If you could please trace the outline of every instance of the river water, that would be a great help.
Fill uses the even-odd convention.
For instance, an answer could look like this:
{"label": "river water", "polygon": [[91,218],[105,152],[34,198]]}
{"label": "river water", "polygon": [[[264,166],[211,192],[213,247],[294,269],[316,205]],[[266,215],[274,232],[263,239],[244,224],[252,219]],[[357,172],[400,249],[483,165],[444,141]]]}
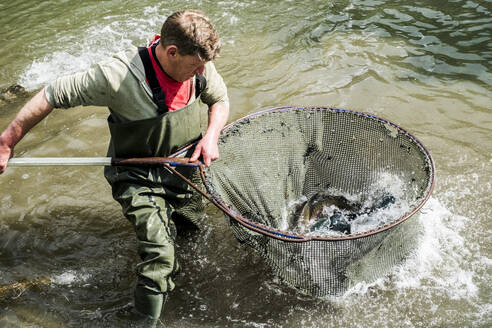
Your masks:
{"label": "river water", "polygon": [[[212,18],[223,40],[223,52],[215,64],[228,85],[231,102],[231,120],[262,109],[283,105],[331,105],[376,114],[403,126],[419,138],[434,157],[437,173],[434,193],[417,218],[424,229],[413,256],[388,276],[371,283],[357,285],[344,296],[327,300],[312,299],[286,286],[274,276],[258,254],[235,240],[223,215],[211,205],[207,207],[208,221],[202,232],[187,232],[178,238],[178,253],[183,269],[161,319],[167,327],[488,327],[492,326],[492,248],[491,244],[492,188],[492,35],[491,0],[415,1],[364,0],[316,1],[200,1],[75,1],[67,0],[33,1],[0,1],[0,88],[20,83],[29,93],[0,103],[0,129],[4,129],[30,95],[57,76],[82,70],[131,44],[140,45],[159,31],[164,17],[181,8],[201,8]],[[52,168],[10,168],[0,179],[0,286],[28,280],[30,288],[16,290],[0,299],[0,327],[126,327],[125,312],[132,301],[133,267],[137,260],[133,233],[111,196],[100,167]],[[16,156],[104,156],[108,142],[107,109],[87,107],[56,111],[29,133],[16,148]]]}

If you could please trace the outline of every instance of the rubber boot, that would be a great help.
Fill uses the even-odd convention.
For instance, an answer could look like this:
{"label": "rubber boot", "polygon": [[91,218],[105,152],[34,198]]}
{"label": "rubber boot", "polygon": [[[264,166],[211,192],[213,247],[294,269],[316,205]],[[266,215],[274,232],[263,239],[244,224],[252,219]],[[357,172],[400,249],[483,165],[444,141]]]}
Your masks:
{"label": "rubber boot", "polygon": [[142,286],[137,286],[135,290],[135,309],[137,313],[135,320],[137,324],[136,327],[149,328],[155,327],[160,316],[163,305],[166,298],[162,293],[158,293]]}

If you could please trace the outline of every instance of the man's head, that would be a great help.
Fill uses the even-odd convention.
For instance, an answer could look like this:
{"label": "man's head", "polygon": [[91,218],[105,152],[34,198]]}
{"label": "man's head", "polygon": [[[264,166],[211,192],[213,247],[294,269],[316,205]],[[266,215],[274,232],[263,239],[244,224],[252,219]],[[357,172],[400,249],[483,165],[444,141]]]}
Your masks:
{"label": "man's head", "polygon": [[219,36],[212,25],[210,21],[203,12],[196,10],[182,10],[174,13],[167,18],[162,27],[161,32],[161,39],[160,43],[165,50],[167,46],[173,45],[177,47],[178,54],[182,56],[198,56],[199,59],[205,62],[213,60],[218,56],[221,48]]}

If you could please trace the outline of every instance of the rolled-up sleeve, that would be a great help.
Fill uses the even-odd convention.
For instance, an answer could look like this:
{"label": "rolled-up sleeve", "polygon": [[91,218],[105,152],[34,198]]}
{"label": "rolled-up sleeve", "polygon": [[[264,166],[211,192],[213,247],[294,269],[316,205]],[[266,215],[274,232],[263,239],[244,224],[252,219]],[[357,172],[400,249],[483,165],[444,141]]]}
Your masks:
{"label": "rolled-up sleeve", "polygon": [[46,87],[45,92],[48,101],[54,108],[66,108],[78,106],[86,106],[90,105],[95,106],[110,106],[111,97],[110,86],[104,72],[104,65],[98,64],[84,72],[79,72],[71,75],[60,77]]}
{"label": "rolled-up sleeve", "polygon": [[217,103],[223,104],[229,107],[229,100],[227,92],[227,88],[220,74],[216,71],[215,67],[212,62],[207,62],[205,70],[205,75],[207,83],[204,91],[201,96],[202,101],[210,107]]}

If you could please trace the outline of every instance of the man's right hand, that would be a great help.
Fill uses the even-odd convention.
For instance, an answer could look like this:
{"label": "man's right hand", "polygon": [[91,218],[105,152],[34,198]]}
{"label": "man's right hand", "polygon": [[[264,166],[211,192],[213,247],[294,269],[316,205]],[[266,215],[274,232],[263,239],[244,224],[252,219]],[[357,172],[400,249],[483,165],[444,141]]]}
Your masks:
{"label": "man's right hand", "polygon": [[4,142],[3,142],[1,136],[0,138],[0,174],[4,173],[6,169],[8,161],[12,156],[13,158],[13,148],[8,145]]}

